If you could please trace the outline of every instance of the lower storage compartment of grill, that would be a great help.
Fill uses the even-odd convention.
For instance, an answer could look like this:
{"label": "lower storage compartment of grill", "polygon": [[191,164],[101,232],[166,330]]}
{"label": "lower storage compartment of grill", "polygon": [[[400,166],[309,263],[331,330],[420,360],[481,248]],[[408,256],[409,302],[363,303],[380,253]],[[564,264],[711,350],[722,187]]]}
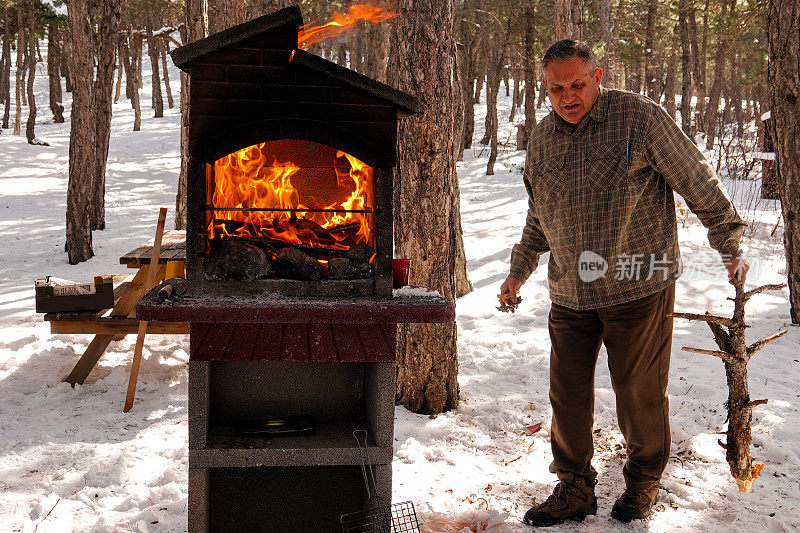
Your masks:
{"label": "lower storage compartment of grill", "polygon": [[[190,469],[190,484],[194,481],[189,505],[197,511],[204,507],[205,513],[190,513],[189,531],[231,532],[236,531],[275,533],[341,531],[340,520],[341,515],[370,508],[376,502],[367,496],[361,465],[315,467],[271,467]],[[389,505],[391,497],[391,464],[372,465],[381,505]]]}

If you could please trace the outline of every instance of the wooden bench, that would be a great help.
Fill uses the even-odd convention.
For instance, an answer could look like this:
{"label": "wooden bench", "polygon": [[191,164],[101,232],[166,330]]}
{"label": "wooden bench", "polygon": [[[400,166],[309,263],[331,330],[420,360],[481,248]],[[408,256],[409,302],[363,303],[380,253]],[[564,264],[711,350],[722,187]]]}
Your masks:
{"label": "wooden bench", "polygon": [[[43,320],[49,322],[52,334],[94,334],[95,336],[65,381],[73,385],[83,383],[112,341],[123,339],[127,334],[137,334],[140,322],[135,315],[135,306],[146,292],[146,284],[150,267],[149,263],[154,243],[150,241],[123,255],[119,263],[138,270],[135,274],[114,275],[114,288],[115,304],[113,309],[96,312],[58,313],[46,313]],[[156,276],[157,283],[175,276],[184,276],[185,254],[185,232],[177,230],[164,231]],[[181,322],[149,323],[147,330],[147,334],[189,334],[189,324]]]}

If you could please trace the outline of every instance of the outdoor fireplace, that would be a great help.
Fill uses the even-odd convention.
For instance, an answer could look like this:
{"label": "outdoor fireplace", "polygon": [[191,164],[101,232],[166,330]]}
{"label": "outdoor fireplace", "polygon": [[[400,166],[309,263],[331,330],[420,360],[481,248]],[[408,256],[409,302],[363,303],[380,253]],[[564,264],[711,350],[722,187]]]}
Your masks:
{"label": "outdoor fireplace", "polygon": [[454,320],[454,306],[440,297],[392,294],[393,186],[401,180],[395,175],[397,121],[417,111],[416,98],[297,48],[302,16],[293,6],[210,36],[171,52],[174,63],[190,75],[186,290],[177,301],[159,302],[153,290],[136,308],[141,320],[190,322],[189,405],[189,531],[334,531],[341,515],[390,502],[397,323],[446,322]]}
{"label": "outdoor fireplace", "polygon": [[250,295],[256,292],[301,296],[338,295],[391,295],[392,286],[392,193],[396,152],[397,120],[418,111],[416,98],[297,48],[302,17],[296,8],[288,8],[213,35],[173,51],[173,62],[191,75],[187,180],[187,282],[196,292]]}

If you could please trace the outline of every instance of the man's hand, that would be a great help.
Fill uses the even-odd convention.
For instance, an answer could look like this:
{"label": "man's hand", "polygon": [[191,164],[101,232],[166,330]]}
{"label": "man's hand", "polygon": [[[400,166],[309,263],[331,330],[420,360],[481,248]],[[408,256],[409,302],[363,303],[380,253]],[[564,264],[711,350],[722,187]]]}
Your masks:
{"label": "man's hand", "polygon": [[[503,283],[500,288],[500,294],[510,294],[510,302],[516,305],[518,298],[518,292],[521,287],[523,283],[519,280],[513,277],[509,276]],[[500,298],[501,305],[506,305],[502,298]]]}
{"label": "man's hand", "polygon": [[742,255],[737,257],[728,258],[723,262],[728,272],[729,283],[734,284],[734,279],[740,279],[743,286],[746,279],[746,275],[750,267],[749,265]]}

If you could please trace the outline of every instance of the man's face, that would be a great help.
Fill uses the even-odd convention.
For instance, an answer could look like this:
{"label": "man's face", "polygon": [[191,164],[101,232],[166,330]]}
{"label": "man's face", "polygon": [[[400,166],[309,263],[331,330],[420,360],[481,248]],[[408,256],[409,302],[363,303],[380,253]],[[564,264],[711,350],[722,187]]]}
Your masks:
{"label": "man's face", "polygon": [[599,95],[599,88],[602,76],[602,69],[598,68],[591,72],[589,66],[580,58],[576,57],[562,61],[552,61],[548,63],[544,70],[543,82],[547,91],[548,97],[555,112],[570,124],[577,125],[588,113]]}

